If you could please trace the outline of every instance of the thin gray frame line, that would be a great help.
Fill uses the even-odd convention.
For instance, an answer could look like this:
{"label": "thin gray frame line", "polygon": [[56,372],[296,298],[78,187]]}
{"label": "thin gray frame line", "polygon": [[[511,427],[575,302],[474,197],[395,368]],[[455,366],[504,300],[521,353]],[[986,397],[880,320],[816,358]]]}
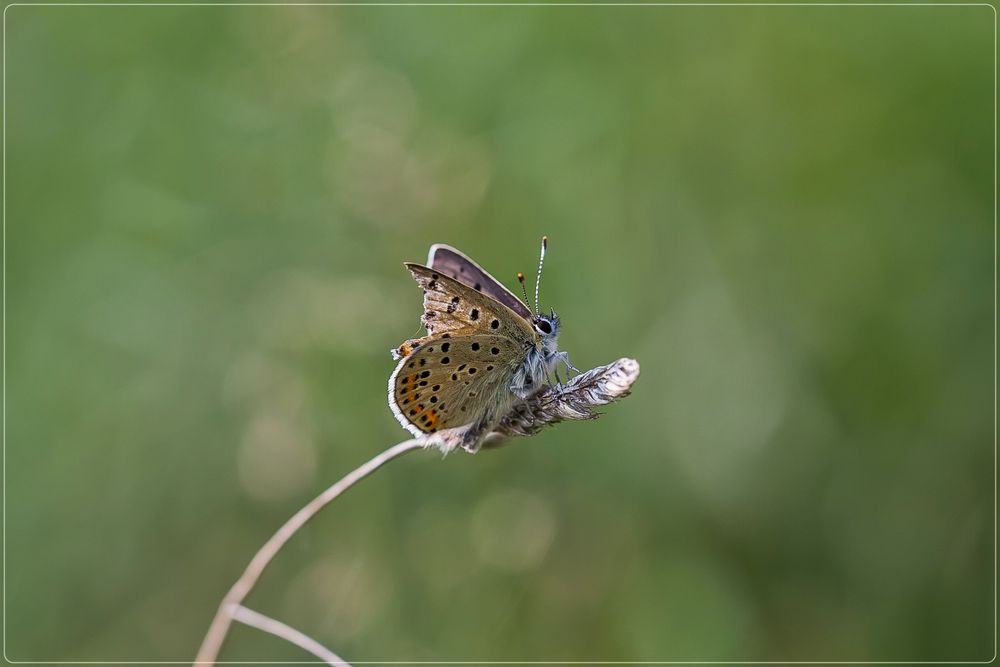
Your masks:
{"label": "thin gray frame line", "polygon": [[[997,9],[993,4],[982,2],[967,3],[923,2],[847,2],[843,3],[827,2],[705,2],[620,2],[452,2],[288,2],[205,2],[122,2],[41,2],[37,3],[9,3],[3,9],[3,34],[2,185],[3,295],[2,372],[2,447],[0,453],[3,466],[2,514],[3,518],[2,572],[3,588],[3,658],[12,664],[187,664],[191,661],[14,661],[9,659],[6,652],[7,589],[6,580],[6,528],[7,524],[6,473],[6,372],[7,368],[6,345],[6,250],[6,201],[7,185],[6,140],[7,122],[6,112],[7,10],[13,7],[73,7],[77,6],[124,7],[159,7],[298,6],[335,7],[339,6],[444,7],[678,7],[983,7],[992,8],[994,16],[994,172],[993,176],[994,186],[994,654],[989,660],[981,661],[643,661],[391,661],[355,661],[354,664],[790,664],[989,664],[996,660],[998,653],[997,603],[998,599],[997,462],[998,409],[997,358],[997,222],[998,184],[997,157],[998,139],[997,116],[997,31]],[[217,661],[217,664],[323,664],[315,661]]]}
{"label": "thin gray frame line", "polygon": [[[733,660],[718,661],[698,660],[585,660],[570,661],[562,660],[528,660],[519,662],[508,660],[351,660],[351,665],[989,665],[993,660],[921,660],[917,661],[893,660],[879,662],[868,660],[773,660],[769,661]],[[127,661],[117,660],[95,661],[19,660],[9,663],[17,665],[192,665],[192,660],[137,660]],[[217,660],[216,665],[326,665],[321,660]]]}
{"label": "thin gray frame line", "polygon": [[993,9],[996,17],[996,6],[986,2],[873,2],[869,3],[857,2],[838,3],[834,2],[707,2],[703,3],[693,2],[508,2],[464,2],[290,2],[286,3],[266,2],[120,2],[41,2],[35,3],[17,2],[6,5],[5,10],[12,7],[184,7],[302,6],[331,7],[345,6],[370,7],[580,7],[780,7],[986,7]]}
{"label": "thin gray frame line", "polygon": [[3,445],[2,449],[3,469],[3,627],[3,658],[7,660],[7,14],[8,6],[3,9],[3,383]]}

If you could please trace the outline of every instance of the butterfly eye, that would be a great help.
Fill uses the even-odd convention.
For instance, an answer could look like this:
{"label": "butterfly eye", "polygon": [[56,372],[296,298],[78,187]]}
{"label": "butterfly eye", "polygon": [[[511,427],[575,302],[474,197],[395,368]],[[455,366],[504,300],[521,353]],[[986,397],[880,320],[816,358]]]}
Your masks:
{"label": "butterfly eye", "polygon": [[536,323],[536,327],[541,333],[546,334],[552,334],[552,327],[549,321],[543,318],[539,318]]}

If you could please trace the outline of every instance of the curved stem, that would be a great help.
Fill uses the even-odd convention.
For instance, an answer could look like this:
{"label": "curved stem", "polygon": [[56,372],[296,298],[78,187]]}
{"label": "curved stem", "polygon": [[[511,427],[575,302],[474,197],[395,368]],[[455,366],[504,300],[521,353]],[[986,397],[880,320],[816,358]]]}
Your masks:
{"label": "curved stem", "polygon": [[223,599],[209,628],[195,659],[195,665],[210,665],[214,664],[233,621],[233,614],[253,588],[263,571],[277,553],[298,530],[328,504],[356,483],[386,463],[412,450],[422,448],[425,444],[423,439],[411,439],[393,446],[374,457],[351,472],[328,488],[293,515],[259,550]]}
{"label": "curved stem", "polygon": [[234,620],[281,638],[299,647],[333,667],[351,667],[343,659],[311,638],[288,625],[241,605],[236,605],[232,610],[231,614]]}

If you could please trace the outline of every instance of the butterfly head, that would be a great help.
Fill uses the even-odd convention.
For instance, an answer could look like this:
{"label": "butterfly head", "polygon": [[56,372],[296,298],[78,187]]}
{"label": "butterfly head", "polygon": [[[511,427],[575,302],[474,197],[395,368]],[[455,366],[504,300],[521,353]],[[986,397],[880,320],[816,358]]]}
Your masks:
{"label": "butterfly head", "polygon": [[537,333],[544,338],[549,336],[554,337],[558,335],[560,324],[560,317],[552,310],[547,314],[537,315],[533,320],[533,325]]}
{"label": "butterfly head", "polygon": [[551,309],[548,314],[540,314],[532,320],[533,328],[540,337],[543,347],[547,353],[554,353],[557,349],[557,340],[560,330],[560,320],[557,314]]}

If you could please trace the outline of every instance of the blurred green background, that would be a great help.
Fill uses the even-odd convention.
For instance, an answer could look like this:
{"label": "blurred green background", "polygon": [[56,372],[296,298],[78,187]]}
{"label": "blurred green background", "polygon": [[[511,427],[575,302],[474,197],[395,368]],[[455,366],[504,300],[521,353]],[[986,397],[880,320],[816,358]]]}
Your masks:
{"label": "blurred green background", "polygon": [[[6,656],[15,660],[186,660],[193,657],[217,603],[258,546],[299,506],[361,461],[405,437],[385,403],[390,348],[419,331],[420,295],[401,262],[422,261],[431,242],[456,244],[505,281],[534,268],[541,233],[552,239],[541,301],[564,317],[562,345],[582,369],[631,355],[643,365],[634,393],[595,423],[569,424],[481,455],[418,453],[394,463],[332,506],[291,543],[266,574],[248,604],[300,628],[351,660],[986,660],[993,654],[994,11],[986,7],[15,7],[6,15],[6,504]],[[239,626],[224,650],[223,659],[309,659],[279,640]]]}

